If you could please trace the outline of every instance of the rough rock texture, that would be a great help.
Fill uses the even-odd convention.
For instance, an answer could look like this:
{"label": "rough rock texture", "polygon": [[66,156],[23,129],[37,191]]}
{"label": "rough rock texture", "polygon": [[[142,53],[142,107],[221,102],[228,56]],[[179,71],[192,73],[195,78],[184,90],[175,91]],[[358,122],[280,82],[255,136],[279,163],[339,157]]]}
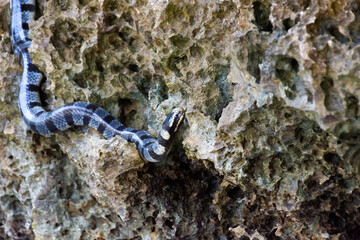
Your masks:
{"label": "rough rock texture", "polygon": [[159,164],[144,163],[138,156],[135,146],[120,138],[106,140],[93,130],[72,129],[49,138],[30,133],[22,121],[17,109],[18,87],[22,67],[10,48],[8,0],[1,0],[0,5],[0,182],[0,239],[285,239],[360,239],[360,111],[360,2],[355,0],[276,0],[272,1],[176,0],[171,1],[141,0],[90,0],[38,1],[36,19],[30,25],[33,42],[30,52],[34,62],[48,76],[42,87],[45,94],[44,103],[49,110],[73,101],[90,101],[103,107],[128,126],[147,129],[156,135],[166,114],[174,107],[180,106],[187,109],[186,119],[166,162]]}

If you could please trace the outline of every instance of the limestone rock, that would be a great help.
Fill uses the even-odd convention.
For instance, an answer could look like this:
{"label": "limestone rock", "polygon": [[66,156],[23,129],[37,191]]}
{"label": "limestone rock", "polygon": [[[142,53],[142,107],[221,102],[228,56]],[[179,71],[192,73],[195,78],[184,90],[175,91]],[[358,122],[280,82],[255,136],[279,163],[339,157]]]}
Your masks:
{"label": "limestone rock", "polygon": [[101,106],[127,126],[145,129],[156,136],[166,115],[175,107],[186,108],[186,119],[180,129],[167,161],[159,164],[145,163],[140,159],[135,146],[118,137],[106,141],[95,130],[71,129],[51,137],[43,137],[28,131],[19,114],[17,105],[21,66],[11,50],[9,1],[0,1],[0,239],[295,239],[356,239],[360,234],[360,118],[359,114],[360,82],[360,3],[354,0],[248,1],[211,1],[97,0],[37,1],[36,19],[30,23],[30,33],[33,43],[29,50],[34,62],[47,77],[42,86],[45,108],[49,110],[74,101],[88,101]]}

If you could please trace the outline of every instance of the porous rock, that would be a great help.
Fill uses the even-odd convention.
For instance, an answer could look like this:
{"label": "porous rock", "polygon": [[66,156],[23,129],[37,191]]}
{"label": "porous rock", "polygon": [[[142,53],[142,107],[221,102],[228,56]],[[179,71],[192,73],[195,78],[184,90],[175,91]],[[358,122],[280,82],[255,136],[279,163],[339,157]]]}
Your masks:
{"label": "porous rock", "polygon": [[43,137],[28,131],[19,114],[17,105],[21,66],[11,50],[9,30],[10,24],[9,1],[0,1],[0,181],[0,239],[295,239],[356,239],[360,234],[360,190],[359,186],[360,154],[360,119],[359,114],[360,70],[360,4],[356,0],[248,1],[193,1],[93,0],[37,1],[36,19],[30,23],[30,33],[33,43],[29,50],[34,62],[47,77],[42,86],[45,108],[49,110],[74,101],[89,101],[102,107],[128,126],[145,129],[156,136],[166,115],[175,107],[186,108],[186,117],[167,160],[161,164],[145,163],[140,159],[135,146],[118,137],[107,141],[92,129],[71,129],[51,137]]}

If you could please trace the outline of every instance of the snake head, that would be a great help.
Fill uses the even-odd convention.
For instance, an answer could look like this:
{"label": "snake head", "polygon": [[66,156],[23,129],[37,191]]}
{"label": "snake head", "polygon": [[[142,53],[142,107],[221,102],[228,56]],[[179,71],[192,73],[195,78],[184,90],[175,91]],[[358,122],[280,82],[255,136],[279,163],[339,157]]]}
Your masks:
{"label": "snake head", "polygon": [[174,109],[173,109],[169,115],[168,115],[163,124],[163,129],[167,131],[171,137],[178,129],[184,118],[185,114],[185,113],[184,109],[180,108],[176,108]]}

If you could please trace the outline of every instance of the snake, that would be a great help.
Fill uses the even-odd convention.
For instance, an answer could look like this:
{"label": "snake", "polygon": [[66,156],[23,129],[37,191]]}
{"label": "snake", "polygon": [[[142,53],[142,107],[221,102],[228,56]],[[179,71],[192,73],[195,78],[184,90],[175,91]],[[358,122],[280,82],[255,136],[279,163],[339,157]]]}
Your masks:
{"label": "snake", "polygon": [[51,111],[46,111],[43,106],[40,99],[41,85],[44,75],[32,61],[28,50],[31,45],[32,41],[29,34],[29,23],[34,17],[36,8],[35,4],[35,0],[10,0],[11,18],[11,42],[13,51],[20,60],[22,67],[22,72],[19,89],[19,110],[23,120],[29,129],[38,134],[48,136],[75,126],[88,126],[96,130],[107,139],[111,139],[118,134],[127,141],[136,144],[137,149],[142,159],[151,162],[159,162],[164,160],[169,152],[171,146],[178,129],[184,118],[186,112],[181,108],[174,108],[167,116],[163,123],[157,138],[145,130],[141,130],[125,126],[101,107],[89,102],[78,101],[61,106]]}

